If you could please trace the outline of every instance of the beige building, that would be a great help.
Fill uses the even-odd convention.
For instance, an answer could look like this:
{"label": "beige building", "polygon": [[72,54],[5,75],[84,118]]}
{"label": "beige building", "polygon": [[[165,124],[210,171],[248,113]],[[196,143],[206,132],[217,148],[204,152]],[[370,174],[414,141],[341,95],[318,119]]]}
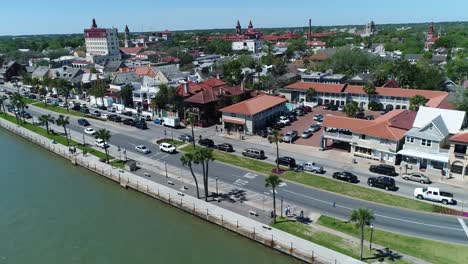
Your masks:
{"label": "beige building", "polygon": [[450,176],[461,180],[465,180],[468,176],[468,155],[467,151],[468,143],[468,131],[459,133],[453,136],[449,139],[450,147],[449,152],[450,172]]}

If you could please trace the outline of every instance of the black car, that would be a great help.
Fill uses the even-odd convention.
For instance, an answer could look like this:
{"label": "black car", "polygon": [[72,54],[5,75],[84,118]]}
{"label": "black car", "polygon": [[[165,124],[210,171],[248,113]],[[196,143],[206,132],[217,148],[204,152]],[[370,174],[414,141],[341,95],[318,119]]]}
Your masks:
{"label": "black car", "polygon": [[31,119],[32,117],[33,116],[29,113],[23,110],[23,111],[20,112],[20,116],[26,119]]}
{"label": "black car", "polygon": [[79,125],[84,126],[90,126],[90,123],[85,119],[78,119],[78,121],[77,121]]}
{"label": "black car", "polygon": [[233,152],[234,150],[232,145],[227,143],[221,143],[223,144],[218,144],[216,147],[218,150],[228,152]]}
{"label": "black car", "polygon": [[81,110],[81,106],[79,104],[75,104],[71,109],[75,111],[80,111]]}
{"label": "black car", "polygon": [[89,109],[86,107],[82,107],[80,110],[81,113],[88,114],[90,113]]}
{"label": "black car", "polygon": [[397,188],[395,182],[396,181],[392,178],[381,176],[377,177],[372,177],[368,178],[367,184],[372,187],[383,188],[381,189],[390,190],[396,190]]}
{"label": "black car", "polygon": [[31,99],[36,99],[37,98],[36,95],[32,94],[30,94],[27,96]]}
{"label": "black car", "polygon": [[198,142],[199,145],[207,147],[211,147],[210,148],[215,146],[214,141],[210,139],[206,138],[202,138],[204,139],[200,139]]}
{"label": "black car", "polygon": [[122,121],[120,116],[119,116],[115,114],[111,114],[106,118],[110,121],[116,122],[120,122]]}
{"label": "black car", "polygon": [[395,167],[391,165],[380,164],[378,165],[371,165],[369,169],[370,171],[374,173],[381,174],[389,176],[398,176],[398,173],[396,173],[395,168]]}
{"label": "black car", "polygon": [[296,167],[296,162],[294,158],[285,156],[286,157],[281,157],[278,159],[274,161],[276,162],[280,165],[286,166],[292,168]]}
{"label": "black car", "polygon": [[349,172],[335,172],[334,174],[333,172],[332,178],[339,180],[343,180],[344,181],[356,183],[359,182],[358,177],[355,175]]}
{"label": "black car", "polygon": [[101,116],[101,112],[96,110],[92,112],[91,115],[96,117],[100,117]]}
{"label": "black car", "polygon": [[143,130],[148,129],[147,125],[145,121],[139,121],[141,122],[136,122],[135,125],[136,128],[141,129]]}
{"label": "black car", "polygon": [[101,105],[97,106],[97,108],[103,110],[107,110],[107,107],[103,106],[104,105]]}
{"label": "black car", "polygon": [[133,119],[124,119],[123,122],[123,124],[131,126],[135,126],[135,123]]}
{"label": "black car", "polygon": [[338,106],[336,105],[330,105],[329,108],[329,110],[333,111],[337,111],[338,110]]}
{"label": "black car", "polygon": [[124,111],[126,112],[122,112],[122,115],[128,116],[132,116],[133,114],[133,113],[129,111]]}
{"label": "black car", "polygon": [[289,115],[288,118],[291,122],[296,121],[298,120],[296,116],[294,115]]}
{"label": "black car", "polygon": [[358,112],[357,114],[356,112],[355,118],[361,119],[365,119],[365,113],[363,112]]}

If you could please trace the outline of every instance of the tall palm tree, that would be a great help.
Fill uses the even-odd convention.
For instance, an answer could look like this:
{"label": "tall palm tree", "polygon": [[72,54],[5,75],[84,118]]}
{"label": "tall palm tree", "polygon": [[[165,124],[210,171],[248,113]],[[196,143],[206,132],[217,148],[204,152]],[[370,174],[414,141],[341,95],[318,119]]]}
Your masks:
{"label": "tall palm tree", "polygon": [[39,117],[39,121],[41,121],[46,127],[47,134],[49,134],[49,124],[51,123],[55,123],[55,118],[53,117],[49,114],[47,115],[42,115]]}
{"label": "tall palm tree", "polygon": [[268,140],[270,143],[271,144],[275,143],[276,147],[276,172],[278,173],[280,172],[279,163],[279,143],[281,142],[282,138],[282,134],[277,130],[273,130],[271,134],[271,135],[268,136]]}
{"label": "tall palm tree", "polygon": [[4,115],[6,115],[5,102],[7,99],[8,98],[4,95],[0,96],[0,110],[3,111]]}
{"label": "tall palm tree", "polygon": [[376,94],[376,88],[373,83],[369,83],[365,84],[363,88],[364,92],[368,95],[368,104],[372,102],[371,101],[372,96]]}
{"label": "tall palm tree", "polygon": [[98,139],[102,139],[105,143],[104,148],[106,156],[106,163],[109,163],[108,145],[108,143],[111,137],[110,131],[109,131],[105,129],[98,129],[100,130],[96,131],[95,138]]}
{"label": "tall palm tree", "polygon": [[270,187],[272,188],[273,200],[273,213],[274,223],[276,223],[276,189],[282,181],[277,174],[273,174],[266,178],[265,181],[265,187]]}
{"label": "tall palm tree", "polygon": [[187,117],[186,123],[191,126],[192,141],[193,147],[195,150],[195,143],[194,130],[195,118],[193,114],[189,114]]}
{"label": "tall palm tree", "polygon": [[[97,100],[97,98],[101,98],[102,105],[104,106],[104,97],[106,93],[107,90],[105,84],[103,80],[98,80],[91,88],[90,90],[90,94],[94,96],[96,99]],[[99,79],[99,77],[97,78]],[[97,101],[96,102],[97,105]]]}
{"label": "tall palm tree", "polygon": [[194,152],[194,162],[198,164],[201,164],[202,168],[203,176],[203,180],[205,196],[205,201],[208,201],[209,192],[208,188],[209,170],[209,163],[210,161],[214,161],[213,150],[208,148],[200,148]]}
{"label": "tall palm tree", "polygon": [[71,145],[70,144],[67,130],[66,126],[69,125],[69,116],[59,115],[58,120],[57,118],[56,123],[58,126],[62,126],[64,130],[65,136],[67,140],[67,146]]}
{"label": "tall palm tree", "polygon": [[66,106],[67,112],[69,111],[69,107],[68,100],[70,96],[70,93],[72,89],[72,86],[67,81],[60,79],[59,79],[57,83],[58,85],[58,93],[64,97]]}
{"label": "tall palm tree", "polygon": [[200,199],[199,189],[198,182],[196,175],[195,175],[193,170],[192,165],[194,162],[194,154],[190,152],[188,152],[181,156],[180,160],[183,166],[188,166],[195,182],[197,195],[197,198]]}
{"label": "tall palm tree", "polygon": [[22,120],[21,118],[21,115],[17,115],[19,114],[18,112],[19,110],[24,111],[24,109],[26,106],[26,104],[23,97],[18,93],[14,93],[10,98],[10,100],[12,104],[18,111],[15,111],[15,115],[18,124],[22,123],[26,120]]}
{"label": "tall palm tree", "polygon": [[364,259],[363,258],[363,253],[364,233],[364,229],[365,225],[370,225],[370,222],[375,218],[372,210],[365,208],[357,208],[359,209],[354,209],[351,213],[349,221],[357,223],[356,224],[360,229],[360,260]]}

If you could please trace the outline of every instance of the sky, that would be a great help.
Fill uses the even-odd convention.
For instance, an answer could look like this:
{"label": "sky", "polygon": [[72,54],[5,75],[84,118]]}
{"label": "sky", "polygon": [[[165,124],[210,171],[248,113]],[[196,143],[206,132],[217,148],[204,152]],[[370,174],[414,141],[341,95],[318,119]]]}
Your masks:
{"label": "sky", "polygon": [[94,17],[99,27],[116,27],[122,32],[127,23],[131,31],[136,32],[146,31],[226,28],[233,28],[239,19],[244,28],[251,19],[255,27],[289,27],[306,26],[310,17],[314,25],[326,26],[331,25],[364,24],[370,19],[374,20],[376,24],[452,21],[468,21],[468,0],[462,0],[353,0],[213,0],[82,0],[78,1],[60,0],[16,0],[14,1],[2,1],[1,5],[0,26],[0,35],[52,34],[75,33],[82,33],[84,28],[89,28]]}

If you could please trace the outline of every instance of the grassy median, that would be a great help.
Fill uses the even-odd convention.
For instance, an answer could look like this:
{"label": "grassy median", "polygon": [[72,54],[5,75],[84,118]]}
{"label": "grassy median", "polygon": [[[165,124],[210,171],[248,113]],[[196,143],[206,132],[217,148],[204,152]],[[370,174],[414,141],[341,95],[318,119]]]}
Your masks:
{"label": "grassy median", "polygon": [[[457,245],[408,236],[403,235],[378,229],[374,229],[373,242],[380,245],[397,251],[401,253],[409,255],[434,263],[468,263],[468,246]],[[348,223],[326,216],[321,216],[318,221],[320,225],[345,233],[354,237],[359,238],[359,229],[354,223]],[[365,240],[369,239],[370,232],[369,228],[365,228]]]}
{"label": "grassy median", "polygon": [[35,101],[35,103],[30,103],[33,105],[41,108],[44,109],[55,112],[60,114],[77,116],[78,117],[86,117],[87,115],[83,113],[69,109],[69,111],[66,110],[68,109],[58,106],[56,106],[49,104],[46,106],[44,102],[41,102]]}
{"label": "grassy median", "polygon": [[[453,213],[457,212],[441,206],[431,204],[381,191],[371,189],[360,186],[315,175],[305,172],[296,172],[288,170],[279,176],[282,178],[309,186],[344,195],[359,199],[365,200],[398,207],[428,212]],[[214,156],[215,160],[257,172],[262,174],[269,175],[276,166],[266,162],[214,150]],[[192,145],[181,148],[181,151],[189,152],[193,150]]]}

